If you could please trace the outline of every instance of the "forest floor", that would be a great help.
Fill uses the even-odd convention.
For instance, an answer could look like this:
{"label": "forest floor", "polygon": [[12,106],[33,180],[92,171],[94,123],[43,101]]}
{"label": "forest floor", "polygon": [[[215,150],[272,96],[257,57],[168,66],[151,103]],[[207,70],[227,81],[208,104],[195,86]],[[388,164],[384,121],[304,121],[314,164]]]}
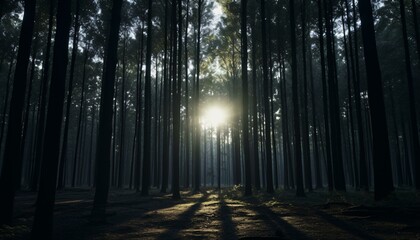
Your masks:
{"label": "forest floor", "polygon": [[[123,191],[115,190],[110,192],[107,219],[102,223],[93,223],[89,218],[92,205],[93,192],[89,190],[73,189],[57,193],[54,224],[54,239],[250,239],[261,238],[284,239],[420,239],[420,194],[410,191],[399,191],[384,201],[376,203],[372,200],[372,194],[360,192],[340,193],[330,193],[322,191],[307,193],[305,198],[296,198],[293,191],[280,191],[273,195],[260,194],[246,198],[241,196],[240,189],[224,189],[220,194],[217,190],[207,189],[197,194],[186,191],[182,192],[182,200],[173,200],[170,194],[160,194],[156,189],[151,191],[151,197],[141,197],[139,193],[127,190]],[[0,227],[0,239],[27,239],[32,224],[36,194],[27,192],[19,192],[16,198],[16,218],[14,227]]]}

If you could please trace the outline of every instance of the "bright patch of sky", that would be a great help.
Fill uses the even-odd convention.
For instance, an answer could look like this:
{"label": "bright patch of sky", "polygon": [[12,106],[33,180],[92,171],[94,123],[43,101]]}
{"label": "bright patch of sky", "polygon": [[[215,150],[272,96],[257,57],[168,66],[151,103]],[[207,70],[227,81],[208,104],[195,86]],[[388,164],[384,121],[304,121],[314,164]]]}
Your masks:
{"label": "bright patch of sky", "polygon": [[214,3],[214,8],[212,10],[213,18],[211,22],[211,25],[213,29],[215,29],[218,23],[221,21],[221,17],[224,15],[223,12],[222,6],[216,1]]}

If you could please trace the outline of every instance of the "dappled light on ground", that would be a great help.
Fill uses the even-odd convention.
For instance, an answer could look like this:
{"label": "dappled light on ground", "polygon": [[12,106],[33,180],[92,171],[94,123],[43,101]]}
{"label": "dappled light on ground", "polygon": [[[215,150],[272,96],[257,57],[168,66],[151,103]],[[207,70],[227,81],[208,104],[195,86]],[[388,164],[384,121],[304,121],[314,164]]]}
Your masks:
{"label": "dappled light on ground", "polygon": [[[209,239],[231,239],[263,237],[274,237],[280,239],[414,239],[420,238],[420,232],[418,216],[420,209],[417,195],[409,193],[402,193],[386,202],[378,204],[364,200],[366,193],[336,193],[320,192],[308,193],[306,198],[295,198],[293,192],[283,191],[272,195],[258,194],[253,197],[244,198],[238,190],[224,190],[220,193],[215,190],[205,190],[196,194],[183,190],[181,200],[173,200],[170,194],[161,194],[156,188],[149,197],[143,197],[132,191],[112,191],[106,221],[102,223],[94,223],[90,221],[92,191],[68,191],[58,193],[55,214],[54,239]],[[18,206],[26,206],[19,209],[16,227],[0,229],[0,239],[25,239],[29,232],[35,198],[29,192],[18,196]]]}

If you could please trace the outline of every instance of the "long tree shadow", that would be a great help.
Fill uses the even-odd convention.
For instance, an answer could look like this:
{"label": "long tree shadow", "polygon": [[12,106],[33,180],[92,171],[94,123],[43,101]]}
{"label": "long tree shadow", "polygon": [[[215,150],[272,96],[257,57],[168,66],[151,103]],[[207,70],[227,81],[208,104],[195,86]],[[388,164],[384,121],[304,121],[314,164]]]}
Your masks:
{"label": "long tree shadow", "polygon": [[316,214],[331,224],[343,230],[356,237],[363,239],[370,239],[374,240],[379,239],[379,238],[372,236],[363,230],[342,220],[341,220],[336,217],[322,211],[317,211]]}
{"label": "long tree shadow", "polygon": [[232,218],[232,212],[229,206],[228,207],[226,203],[224,200],[223,196],[219,195],[220,199],[220,203],[219,214],[222,227],[221,232],[221,239],[237,239],[238,237],[236,233],[236,226],[233,221]]}
{"label": "long tree shadow", "polygon": [[[152,195],[146,198],[130,199],[137,196],[133,194],[131,198],[117,200],[116,199],[108,204],[107,208],[110,213],[114,213],[102,224],[94,224],[89,221],[91,205],[86,206],[78,204],[67,205],[67,208],[60,211],[60,214],[56,215],[56,226],[54,230],[54,234],[55,238],[66,239],[92,239],[92,237],[101,235],[102,234],[115,234],[134,233],[139,231],[138,226],[142,224],[149,219],[153,218],[153,212],[161,209],[170,208],[184,202],[184,200],[177,201],[173,200],[169,197],[159,194],[155,195]],[[186,198],[192,197],[187,194]]]}
{"label": "long tree shadow", "polygon": [[278,216],[278,214],[274,212],[269,208],[261,204],[261,202],[255,199],[246,201],[251,204],[251,209],[258,213],[262,218],[265,223],[270,226],[275,230],[275,237],[269,237],[272,239],[311,239],[306,234],[302,232],[292,225],[285,220]]}
{"label": "long tree shadow", "polygon": [[164,240],[178,238],[178,233],[184,229],[189,227],[193,221],[193,217],[196,212],[200,209],[203,202],[206,201],[209,195],[205,192],[202,197],[185,211],[176,218],[176,219],[170,222],[174,224],[169,225],[167,229],[167,230],[158,236],[157,239],[161,239]]}

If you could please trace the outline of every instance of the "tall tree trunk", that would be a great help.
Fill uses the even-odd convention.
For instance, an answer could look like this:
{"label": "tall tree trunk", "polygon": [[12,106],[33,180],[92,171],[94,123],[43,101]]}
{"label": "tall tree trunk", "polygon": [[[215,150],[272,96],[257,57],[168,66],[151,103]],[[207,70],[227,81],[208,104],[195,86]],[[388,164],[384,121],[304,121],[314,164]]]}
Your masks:
{"label": "tall tree trunk", "polygon": [[253,165],[254,170],[255,186],[256,190],[260,190],[261,186],[260,181],[260,176],[259,153],[259,144],[258,137],[259,133],[258,128],[257,100],[257,70],[256,57],[257,59],[256,52],[256,32],[255,19],[251,20],[252,42],[251,51],[252,63],[251,61],[252,67],[252,105],[251,103],[252,109],[252,116],[253,144],[252,148],[253,148]]}
{"label": "tall tree trunk", "polygon": [[286,72],[285,68],[284,53],[281,58],[281,69],[282,81],[280,82],[281,102],[282,129],[283,135],[283,153],[284,185],[284,189],[288,190],[291,186],[291,179],[293,179],[293,175],[291,171],[290,172],[291,166],[291,153],[289,132],[288,109],[287,99],[286,92]]}
{"label": "tall tree trunk", "polygon": [[263,83],[264,87],[263,92],[263,97],[265,121],[265,148],[266,154],[265,152],[267,166],[266,171],[267,193],[274,193],[273,181],[272,164],[272,157],[271,134],[270,111],[269,97],[268,60],[267,56],[266,35],[267,37],[266,28],[265,5],[265,0],[261,0],[261,14],[262,36],[262,50],[263,72]]}
{"label": "tall tree trunk", "polygon": [[374,178],[375,200],[380,200],[386,197],[394,190],[392,178],[390,153],[388,135],[388,130],[386,120],[386,116],[383,92],[383,85],[377,51],[372,6],[370,0],[359,0],[359,11],[361,20],[361,24],[365,59],[368,84],[369,103],[372,120],[371,124],[373,137],[373,158]]}
{"label": "tall tree trunk", "polygon": [[169,99],[170,95],[169,90],[169,80],[167,71],[168,59],[168,35],[168,20],[169,16],[168,7],[168,0],[165,0],[165,14],[164,37],[164,57],[163,61],[164,81],[163,92],[164,96],[163,102],[164,100],[163,117],[163,142],[162,147],[163,145],[162,162],[162,180],[161,193],[166,193],[168,185],[169,157],[169,126],[170,122],[169,120],[170,116],[169,111],[170,100]]}
{"label": "tall tree trunk", "polygon": [[310,154],[309,135],[309,129],[308,106],[308,97],[307,63],[306,36],[307,38],[306,24],[307,26],[306,19],[306,4],[309,4],[304,0],[302,0],[302,11],[301,15],[302,27],[302,52],[303,60],[302,58],[303,64],[303,84],[304,88],[303,105],[304,107],[303,112],[302,141],[303,157],[305,178],[305,186],[309,191],[313,191],[312,182],[312,175]]}
{"label": "tall tree trunk", "polygon": [[397,117],[395,108],[395,104],[393,92],[391,86],[389,86],[389,91],[391,103],[392,118],[395,141],[396,145],[395,148],[396,154],[395,152],[396,173],[397,181],[396,181],[398,186],[401,186],[403,182],[402,163],[400,146],[399,133],[398,128]]}
{"label": "tall tree trunk", "polygon": [[124,180],[124,170],[125,148],[125,122],[126,100],[126,92],[125,88],[126,76],[126,46],[127,38],[126,36],[123,42],[123,49],[122,70],[121,103],[120,109],[121,113],[120,118],[121,116],[120,122],[121,126],[120,135],[120,145],[119,152],[120,150],[119,163],[118,183],[118,187],[120,190],[123,186]]}
{"label": "tall tree trunk", "polygon": [[329,103],[331,130],[331,136],[330,138],[332,146],[332,164],[335,190],[342,191],[346,190],[344,175],[342,151],[341,137],[340,118],[339,100],[338,91],[338,84],[336,74],[336,66],[334,40],[334,28],[333,13],[332,0],[324,0],[325,12],[326,33],[327,47],[328,78]]}
{"label": "tall tree trunk", "polygon": [[185,161],[185,187],[189,188],[190,184],[190,160],[191,162],[190,155],[191,148],[190,150],[191,143],[190,138],[190,121],[189,88],[188,65],[189,67],[188,58],[188,38],[189,16],[189,0],[186,0],[186,14],[184,44],[184,53],[185,75],[185,107],[186,111],[185,116],[186,125],[185,130],[185,150],[186,154]]}
{"label": "tall tree trunk", "polygon": [[14,63],[14,54],[11,54],[11,58],[9,62],[9,66],[8,71],[6,84],[5,91],[4,103],[3,106],[2,117],[0,137],[0,150],[3,142],[4,131],[6,124],[6,113],[8,108],[8,104],[10,89],[10,81],[12,73],[12,71]]}
{"label": "tall tree trunk", "polygon": [[[248,196],[252,195],[251,174],[251,161],[249,140],[248,111],[248,72],[247,68],[248,64],[248,54],[247,31],[247,0],[241,0],[241,49],[242,89],[242,135],[243,142],[242,140],[244,154],[245,170],[245,190],[244,195]],[[220,131],[221,130],[217,129],[217,151],[218,155],[217,159],[218,169],[218,187],[220,190]]]}
{"label": "tall tree trunk", "polygon": [[198,0],[198,10],[197,8],[198,14],[197,38],[196,55],[196,73],[195,94],[194,92],[195,98],[195,108],[194,106],[195,112],[194,120],[195,130],[195,136],[193,154],[193,159],[195,160],[195,164],[194,169],[195,169],[194,184],[194,192],[198,192],[200,189],[200,137],[199,114],[199,109],[200,103],[199,105],[200,97],[199,95],[200,91],[200,64],[201,34],[202,10],[203,0]]}
{"label": "tall tree trunk", "polygon": [[321,67],[321,71],[323,98],[324,122],[326,150],[325,158],[327,170],[328,187],[329,191],[332,191],[334,187],[333,180],[332,164],[331,153],[330,128],[329,113],[328,103],[329,95],[327,88],[326,68],[324,46],[324,34],[322,16],[322,4],[324,0],[318,0],[318,25],[319,31],[320,51]]}
{"label": "tall tree trunk", "polygon": [[31,67],[29,80],[28,93],[26,99],[26,106],[24,111],[25,113],[23,119],[23,124],[22,135],[20,144],[20,148],[22,161],[18,162],[17,163],[16,167],[21,170],[16,172],[15,179],[15,186],[16,190],[20,190],[21,186],[22,171],[23,161],[25,153],[26,145],[26,137],[28,129],[29,118],[31,97],[32,95],[33,82],[35,77],[35,72],[36,66],[35,66],[37,50],[38,50],[38,36],[36,36],[34,42]]}
{"label": "tall tree trunk", "polygon": [[65,82],[67,70],[68,56],[68,48],[71,20],[71,0],[58,1],[57,12],[57,28],[55,38],[52,70],[50,92],[50,98],[48,104],[48,108],[46,121],[45,138],[43,150],[43,159],[41,169],[39,190],[37,200],[33,226],[31,235],[32,239],[39,239],[43,238],[51,239],[53,230],[53,216],[58,169],[60,147],[61,127],[63,112],[63,107],[65,92]]}
{"label": "tall tree trunk", "polygon": [[[81,136],[80,136],[82,128],[82,123],[84,107],[85,101],[84,100],[86,76],[86,68],[88,57],[88,49],[85,49],[83,68],[83,73],[81,91],[80,107],[79,110],[78,119],[77,132],[76,137],[75,152],[73,160],[73,165],[72,182],[71,186],[74,188],[76,184],[76,178],[78,162],[78,158],[81,145],[79,144],[81,141]],[[81,164],[83,163],[79,163],[79,165]],[[81,174],[81,172],[78,173]]]}
{"label": "tall tree trunk", "polygon": [[55,0],[50,0],[49,5],[49,23],[47,41],[47,45],[45,51],[45,56],[43,69],[42,84],[40,107],[38,125],[36,132],[36,148],[34,160],[34,168],[31,181],[30,188],[31,191],[37,191],[38,185],[39,177],[43,146],[44,139],[45,121],[47,105],[47,94],[49,86],[50,53],[51,49],[51,45],[52,33],[54,25],[54,10]]}
{"label": "tall tree trunk", "polygon": [[315,81],[315,77],[313,76],[312,49],[309,49],[309,53],[310,83],[311,100],[312,114],[312,122],[313,126],[312,135],[313,137],[312,142],[315,171],[315,184],[317,189],[323,188],[322,175],[320,157],[319,150],[318,133],[320,129],[318,129],[317,119],[316,115],[317,111],[316,107],[315,94],[314,87]]}
{"label": "tall tree trunk", "polygon": [[360,188],[368,191],[369,187],[368,182],[368,171],[367,167],[368,163],[367,160],[365,140],[363,128],[362,111],[361,95],[360,82],[359,57],[359,50],[357,32],[357,17],[355,0],[352,0],[353,14],[353,28],[354,32],[355,66],[355,72],[356,76],[354,84],[355,92],[356,114],[358,128],[359,150],[359,160]]}
{"label": "tall tree trunk", "polygon": [[[58,185],[58,189],[63,189],[65,186],[64,172],[67,160],[68,134],[69,130],[70,114],[71,106],[73,91],[73,86],[75,66],[78,49],[79,31],[79,26],[80,0],[76,0],[76,13],[74,27],[73,40],[71,61],[70,66],[69,87],[67,95],[66,104],[66,110],[64,130],[62,147],[60,161],[59,170]],[[72,182],[72,188],[74,185]]]}
{"label": "tall tree trunk", "polygon": [[[354,89],[356,113],[356,120],[359,125],[357,113],[358,112],[357,101],[356,99],[359,98],[360,103],[360,91],[356,93],[356,82],[358,85],[358,79],[359,75],[358,70],[358,57],[356,58],[358,50],[353,48],[353,41],[351,26],[350,11],[349,0],[346,0],[345,3],[346,10],[347,24],[349,44],[349,54],[351,65],[351,72],[353,85]],[[360,189],[360,168],[357,163],[363,158],[365,163],[365,151],[363,131],[363,128],[360,124],[357,130],[359,141],[358,140],[359,152],[357,157],[355,152],[353,163],[354,161],[355,181],[356,189]],[[352,121],[353,125],[353,130],[352,134],[353,138],[353,149],[356,150],[355,136],[354,134],[355,130],[354,121]],[[354,38],[357,42],[357,34],[355,26],[353,30],[355,35]],[[354,19],[357,16],[354,14]],[[356,51],[353,54],[353,49]],[[357,43],[354,44],[357,46]]]}
{"label": "tall tree trunk", "polygon": [[418,21],[418,17],[416,0],[411,0],[411,4],[412,8],[413,16],[414,29],[415,33],[416,49],[419,61],[420,59],[420,33]]}
{"label": "tall tree trunk", "polygon": [[[352,166],[355,164],[356,153],[355,144],[353,113],[353,104],[351,86],[351,68],[350,64],[351,62],[352,64],[353,60],[352,58],[350,62],[349,56],[349,52],[353,52],[352,51],[351,47],[348,51],[347,44],[347,36],[345,27],[344,14],[344,9],[341,16],[343,32],[343,41],[345,52],[346,69],[347,79],[347,98],[348,96],[347,118],[349,137],[349,144],[351,149],[349,165]],[[348,174],[353,174],[355,175],[353,171],[352,171]],[[348,31],[350,35],[350,28],[348,28]],[[358,186],[357,182],[356,184],[355,182],[354,186]],[[351,43],[351,37],[349,42]],[[350,168],[353,169],[353,167]]]}
{"label": "tall tree trunk", "polygon": [[96,111],[96,107],[94,104],[92,107],[91,123],[90,142],[89,146],[90,146],[89,150],[89,154],[88,159],[89,157],[88,174],[88,186],[91,187],[92,185],[92,174],[94,177],[94,173],[92,173],[92,165],[94,165],[93,154],[94,135],[95,121]]}
{"label": "tall tree trunk", "polygon": [[27,74],[34,26],[36,0],[25,0],[24,13],[21,29],[19,42],[19,46],[13,84],[13,88],[12,93],[9,112],[9,121],[4,153],[3,164],[1,169],[0,184],[0,191],[2,192],[2,196],[0,199],[0,208],[2,213],[0,216],[0,225],[12,223],[14,199],[15,195],[15,179],[14,177],[19,169],[16,168],[22,160],[20,152],[20,147],[22,124],[21,118],[22,119],[24,100],[26,89]]}
{"label": "tall tree trunk", "polygon": [[107,48],[103,71],[101,93],[101,100],[98,131],[95,162],[96,166],[96,188],[92,211],[92,216],[99,220],[105,216],[105,210],[109,191],[110,171],[110,159],[112,132],[112,123],[114,87],[116,68],[119,33],[121,17],[121,11],[123,0],[114,0],[111,12],[110,30],[107,43]]}
{"label": "tall tree trunk", "polygon": [[[415,102],[415,95],[414,82],[412,72],[410,54],[408,40],[407,28],[405,11],[405,7],[404,0],[399,0],[400,6],[400,11],[402,27],[404,47],[405,60],[405,64],[407,77],[408,94],[409,100],[410,120],[412,149],[414,162],[415,172],[415,184],[416,190],[420,190],[420,152],[419,131],[417,123],[417,118]],[[417,11],[414,8],[413,11]]]}
{"label": "tall tree trunk", "polygon": [[[173,1],[173,27],[174,41],[173,47],[174,51],[173,58],[173,77],[174,87],[173,91],[174,95],[173,120],[173,161],[172,184],[172,197],[175,199],[180,199],[179,167],[180,161],[180,124],[181,116],[180,118],[181,96],[181,90],[182,76],[181,72],[182,68],[182,61],[181,63],[182,55],[182,0],[178,0],[178,19],[176,13],[176,3],[177,2]],[[178,30],[177,27],[176,22],[178,25]],[[176,45],[178,40],[178,46]]]}
{"label": "tall tree trunk", "polygon": [[302,168],[301,145],[299,110],[298,91],[297,61],[296,38],[296,26],[295,19],[294,0],[289,0],[289,6],[291,37],[292,71],[292,85],[293,107],[293,111],[294,133],[294,155],[295,161],[296,183],[296,196],[301,197],[305,196],[303,183]]}
{"label": "tall tree trunk", "polygon": [[141,153],[142,133],[141,129],[142,117],[141,113],[142,111],[142,78],[143,72],[142,68],[143,64],[144,40],[144,23],[142,23],[141,32],[141,37],[139,47],[139,58],[140,58],[137,64],[137,83],[138,87],[137,98],[137,110],[136,114],[138,115],[137,123],[137,130],[138,128],[137,134],[136,159],[134,177],[134,185],[136,192],[140,192],[140,183],[141,161]]}
{"label": "tall tree trunk", "polygon": [[151,130],[150,126],[151,122],[151,90],[151,71],[152,49],[152,17],[153,1],[149,0],[148,3],[147,33],[146,65],[145,88],[145,101],[144,124],[144,136],[143,155],[143,159],[142,190],[141,195],[146,197],[149,193],[150,182],[150,178],[151,148],[151,142],[148,140],[151,139]]}

